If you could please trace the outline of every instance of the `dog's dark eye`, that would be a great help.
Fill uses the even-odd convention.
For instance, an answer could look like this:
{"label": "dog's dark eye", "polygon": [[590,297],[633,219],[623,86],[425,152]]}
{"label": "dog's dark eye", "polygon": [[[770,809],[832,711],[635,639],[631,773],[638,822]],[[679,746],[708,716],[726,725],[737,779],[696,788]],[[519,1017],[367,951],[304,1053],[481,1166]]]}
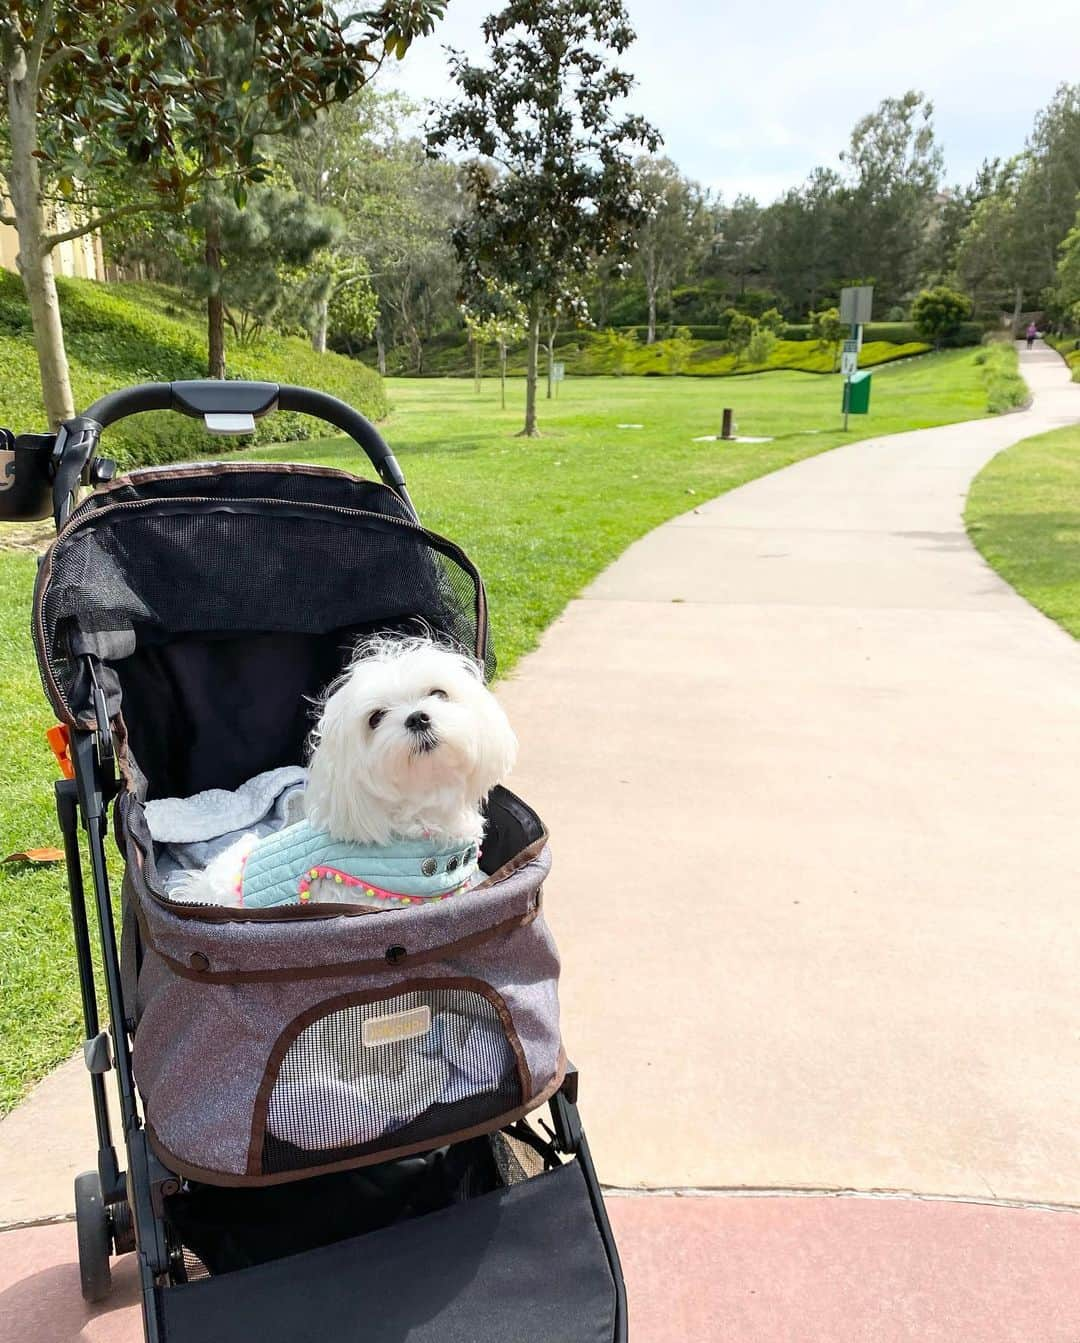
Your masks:
{"label": "dog's dark eye", "polygon": [[449,697],[445,691],[439,688],[433,688],[428,692],[430,697],[436,697],[447,701]]}
{"label": "dog's dark eye", "polygon": [[370,729],[375,730],[385,717],[387,711],[383,709],[375,710],[369,717],[368,724]]}

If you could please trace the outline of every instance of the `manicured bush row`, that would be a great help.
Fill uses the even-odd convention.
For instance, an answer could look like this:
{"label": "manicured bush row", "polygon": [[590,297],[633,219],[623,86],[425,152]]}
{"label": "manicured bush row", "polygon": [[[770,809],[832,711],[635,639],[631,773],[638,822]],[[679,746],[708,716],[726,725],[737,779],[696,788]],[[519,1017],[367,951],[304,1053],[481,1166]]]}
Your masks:
{"label": "manicured bush row", "polygon": [[1080,336],[1073,334],[1046,334],[1042,339],[1059,353],[1071,371],[1073,381],[1080,382]]}
{"label": "manicured bush row", "polygon": [[975,363],[979,365],[987,396],[987,409],[990,414],[1000,414],[1027,403],[1030,393],[1026,383],[1020,374],[1018,353],[1013,342],[995,341],[982,347],[974,356]]}
{"label": "manicured bush row", "polygon": [[[58,282],[76,407],[82,409],[105,392],[133,383],[206,377],[205,335],[201,310],[174,291],[158,285],[107,284],[61,278]],[[333,354],[317,355],[303,338],[270,333],[252,345],[228,350],[229,377],[308,385],[337,396],[372,418],[382,418],[389,410],[381,378],[363,363]],[[36,359],[21,281],[11,273],[0,271],[0,424],[22,431],[45,427]],[[107,436],[108,452],[126,466],[177,461],[206,450],[207,438],[198,423],[170,412],[136,416],[117,425]],[[260,421],[254,441],[291,441],[323,436],[321,423],[307,417],[282,412]],[[253,440],[241,437],[221,446],[246,446]]]}
{"label": "manicured bush row", "polygon": [[[677,343],[661,339],[650,346],[641,341],[628,345],[617,361],[603,332],[571,331],[556,340],[556,358],[565,363],[568,376],[620,374],[658,377],[679,372],[693,376],[720,376],[769,369],[832,373],[835,352],[786,333],[764,366],[749,365],[745,357],[737,361],[718,337],[711,340],[694,339],[688,362],[681,367]],[[471,377],[473,370],[473,355],[462,337],[456,343],[443,338],[425,346],[422,376]],[[900,343],[879,339],[865,340],[859,363],[865,367],[925,353],[931,346],[913,337]],[[415,377],[416,371],[405,351],[397,351],[388,357],[388,373]],[[523,376],[526,365],[526,348],[521,344],[508,351],[508,371],[511,376]],[[497,372],[497,355],[490,346],[484,352],[483,371],[489,376]],[[625,337],[638,328],[626,328],[616,333]],[[541,354],[541,377],[546,376],[543,350]]]}

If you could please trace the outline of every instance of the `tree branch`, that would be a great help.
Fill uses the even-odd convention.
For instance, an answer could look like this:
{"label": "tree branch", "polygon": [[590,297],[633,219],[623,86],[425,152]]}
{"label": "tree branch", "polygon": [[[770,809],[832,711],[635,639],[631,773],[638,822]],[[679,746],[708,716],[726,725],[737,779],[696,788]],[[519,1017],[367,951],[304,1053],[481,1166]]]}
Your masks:
{"label": "tree branch", "polygon": [[45,45],[53,28],[55,8],[54,0],[43,0],[36,17],[34,33],[26,55],[28,75],[34,85],[39,85],[41,66]]}
{"label": "tree branch", "polygon": [[155,200],[132,203],[106,212],[61,233],[47,234],[43,237],[42,242],[45,249],[50,251],[64,242],[71,241],[97,230],[118,219],[135,214],[166,209],[161,200]]}
{"label": "tree branch", "polygon": [[62,59],[70,56],[78,52],[79,48],[69,45],[62,45],[41,62],[39,69],[39,84],[44,84],[54,67]]}

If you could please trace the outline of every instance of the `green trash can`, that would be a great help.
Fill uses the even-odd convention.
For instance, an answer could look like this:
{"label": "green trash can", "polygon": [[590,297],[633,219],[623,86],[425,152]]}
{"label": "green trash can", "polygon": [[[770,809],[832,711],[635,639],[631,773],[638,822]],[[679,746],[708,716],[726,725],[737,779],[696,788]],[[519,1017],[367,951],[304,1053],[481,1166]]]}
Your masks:
{"label": "green trash can", "polygon": [[851,414],[867,414],[869,409],[872,374],[868,371],[861,371],[853,374],[847,386],[847,411]]}

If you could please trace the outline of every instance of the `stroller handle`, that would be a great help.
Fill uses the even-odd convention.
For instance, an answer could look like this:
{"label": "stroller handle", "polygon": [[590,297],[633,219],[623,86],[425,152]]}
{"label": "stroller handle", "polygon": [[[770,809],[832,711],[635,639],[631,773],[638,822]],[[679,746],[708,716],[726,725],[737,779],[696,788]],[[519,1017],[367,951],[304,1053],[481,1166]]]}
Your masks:
{"label": "stroller handle", "polygon": [[371,422],[344,402],[328,394],[304,387],[264,382],[212,380],[195,380],[138,385],[107,394],[91,405],[81,418],[96,421],[102,428],[131,415],[153,410],[174,410],[195,418],[223,414],[248,414],[257,419],[274,410],[290,411],[312,415],[345,432],[364,450],[382,480],[393,487],[404,485],[405,478],[391,450]]}
{"label": "stroller handle", "polygon": [[311,415],[343,431],[363,449],[383,483],[393,489],[404,502],[415,520],[417,515],[405,487],[405,477],[396,458],[373,424],[364,416],[336,397],[308,388],[286,384],[208,379],[165,383],[146,383],[111,392],[97,400],[81,415],[61,425],[52,455],[55,469],[53,480],[54,512],[58,526],[70,511],[75,490],[95,455],[101,432],[108,426],[131,415],[168,409],[196,418],[207,417],[207,423],[216,416],[249,416],[256,419],[276,409]]}

